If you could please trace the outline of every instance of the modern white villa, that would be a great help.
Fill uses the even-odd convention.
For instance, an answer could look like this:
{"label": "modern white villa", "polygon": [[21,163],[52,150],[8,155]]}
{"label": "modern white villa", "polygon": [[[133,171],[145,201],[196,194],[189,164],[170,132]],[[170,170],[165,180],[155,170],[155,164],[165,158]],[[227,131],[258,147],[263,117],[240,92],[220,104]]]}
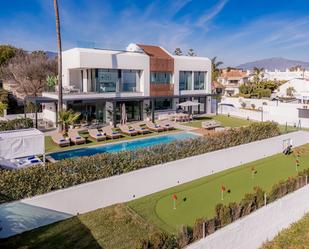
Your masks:
{"label": "modern white villa", "polygon": [[[211,60],[204,57],[174,56],[162,47],[149,45],[130,44],[124,51],[86,48],[74,48],[63,52],[63,92],[64,108],[80,112],[84,120],[102,123],[118,123],[121,118],[121,111],[124,103],[126,109],[127,121],[145,120],[150,115],[153,119],[162,113],[175,112],[179,103],[189,100],[201,103],[193,109],[193,113],[211,113]],[[57,89],[52,92],[43,92],[42,97],[31,98],[27,100],[37,104],[41,104],[43,108],[43,119],[56,124],[57,120]]]}
{"label": "modern white villa", "polygon": [[307,70],[302,70],[298,68],[297,70],[293,71],[286,69],[285,71],[275,70],[274,71],[266,70],[265,71],[263,74],[263,78],[267,80],[276,80],[280,81],[282,80],[286,81],[298,78],[309,78],[309,71]]}

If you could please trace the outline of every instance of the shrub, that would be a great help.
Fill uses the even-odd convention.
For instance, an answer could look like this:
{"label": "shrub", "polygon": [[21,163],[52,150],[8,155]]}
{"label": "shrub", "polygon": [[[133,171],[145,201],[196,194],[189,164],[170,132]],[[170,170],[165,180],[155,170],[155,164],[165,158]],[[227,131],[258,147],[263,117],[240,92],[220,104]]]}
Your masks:
{"label": "shrub", "polygon": [[238,145],[275,136],[279,134],[279,130],[276,124],[268,122],[269,123],[254,123],[249,126],[230,130],[205,137],[201,137],[187,141],[177,141],[172,143],[159,145],[149,148],[145,148],[132,151],[125,151],[114,153],[105,153],[87,157],[83,157],[59,161],[53,164],[47,163],[45,167],[40,166],[36,166],[15,171],[0,171],[0,193],[13,200],[19,199],[45,193],[51,191],[66,188],[75,185],[108,177],[114,175],[120,174],[162,163],[176,160],[209,152],[216,150]]}
{"label": "shrub", "polygon": [[177,238],[178,244],[180,248],[183,248],[189,244],[192,238],[192,233],[191,229],[187,226],[184,225],[180,227]]}
{"label": "shrub", "polygon": [[165,241],[166,241],[168,237],[165,233],[161,232],[155,232],[150,235],[150,243],[153,248],[154,249],[162,249],[163,245],[164,247]]}
{"label": "shrub", "polygon": [[27,118],[19,118],[21,119],[17,119],[6,121],[0,121],[0,131],[14,130],[18,129],[22,129],[33,128],[33,122],[31,119]]}
{"label": "shrub", "polygon": [[251,104],[251,108],[254,109],[256,108],[256,105],[255,104]]}
{"label": "shrub", "polygon": [[246,108],[246,103],[244,102],[242,102],[241,105],[242,108]]}
{"label": "shrub", "polygon": [[192,230],[193,230],[193,235],[192,237],[193,241],[199,240],[199,239],[203,238],[203,225],[206,221],[206,219],[204,218],[200,218],[196,220]]}

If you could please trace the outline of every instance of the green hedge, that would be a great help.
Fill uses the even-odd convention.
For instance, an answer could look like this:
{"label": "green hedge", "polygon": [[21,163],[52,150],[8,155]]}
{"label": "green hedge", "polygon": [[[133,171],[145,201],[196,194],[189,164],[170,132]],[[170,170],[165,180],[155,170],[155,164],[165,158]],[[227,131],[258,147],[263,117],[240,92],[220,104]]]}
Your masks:
{"label": "green hedge", "polygon": [[33,128],[33,122],[31,119],[27,118],[19,118],[21,119],[17,119],[5,121],[0,121],[0,131],[14,130],[21,129]]}
{"label": "green hedge", "polygon": [[145,148],[132,151],[126,151],[114,153],[105,153],[92,156],[63,160],[52,164],[48,164],[44,167],[40,166],[36,166],[16,171],[0,171],[0,184],[1,194],[7,198],[15,200],[40,194],[63,188],[104,178],[115,175],[124,173],[158,164],[176,160],[242,144],[279,135],[279,129],[276,123],[266,122],[264,123],[254,123],[246,127],[231,129],[224,132],[215,134],[211,136],[197,138],[190,141],[178,141],[149,148]]}

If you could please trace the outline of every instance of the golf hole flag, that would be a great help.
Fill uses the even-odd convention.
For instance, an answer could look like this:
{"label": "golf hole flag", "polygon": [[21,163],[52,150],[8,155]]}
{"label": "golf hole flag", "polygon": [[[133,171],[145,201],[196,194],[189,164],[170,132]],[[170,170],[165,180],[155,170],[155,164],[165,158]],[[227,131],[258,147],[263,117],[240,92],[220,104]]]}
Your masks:
{"label": "golf hole flag", "polygon": [[224,193],[226,190],[225,186],[223,184],[221,187],[221,200],[224,200]]}
{"label": "golf hole flag", "polygon": [[177,195],[175,193],[172,195],[173,203],[173,209],[176,209],[176,207]]}

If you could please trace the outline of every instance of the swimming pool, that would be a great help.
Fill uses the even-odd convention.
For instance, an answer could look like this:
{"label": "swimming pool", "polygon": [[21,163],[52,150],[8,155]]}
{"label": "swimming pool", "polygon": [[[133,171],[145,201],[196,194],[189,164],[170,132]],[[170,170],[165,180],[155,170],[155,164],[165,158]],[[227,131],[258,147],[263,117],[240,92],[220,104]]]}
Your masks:
{"label": "swimming pool", "polygon": [[111,144],[107,144],[99,146],[93,147],[88,147],[71,150],[59,152],[51,153],[50,155],[53,159],[57,160],[61,160],[69,158],[87,156],[89,156],[101,153],[115,152],[127,150],[131,150],[148,147],[156,145],[161,144],[172,142],[177,140],[181,140],[198,137],[199,136],[192,133],[186,132],[182,132],[180,133],[172,134],[159,136],[155,136],[147,138],[130,141],[123,142]]}

